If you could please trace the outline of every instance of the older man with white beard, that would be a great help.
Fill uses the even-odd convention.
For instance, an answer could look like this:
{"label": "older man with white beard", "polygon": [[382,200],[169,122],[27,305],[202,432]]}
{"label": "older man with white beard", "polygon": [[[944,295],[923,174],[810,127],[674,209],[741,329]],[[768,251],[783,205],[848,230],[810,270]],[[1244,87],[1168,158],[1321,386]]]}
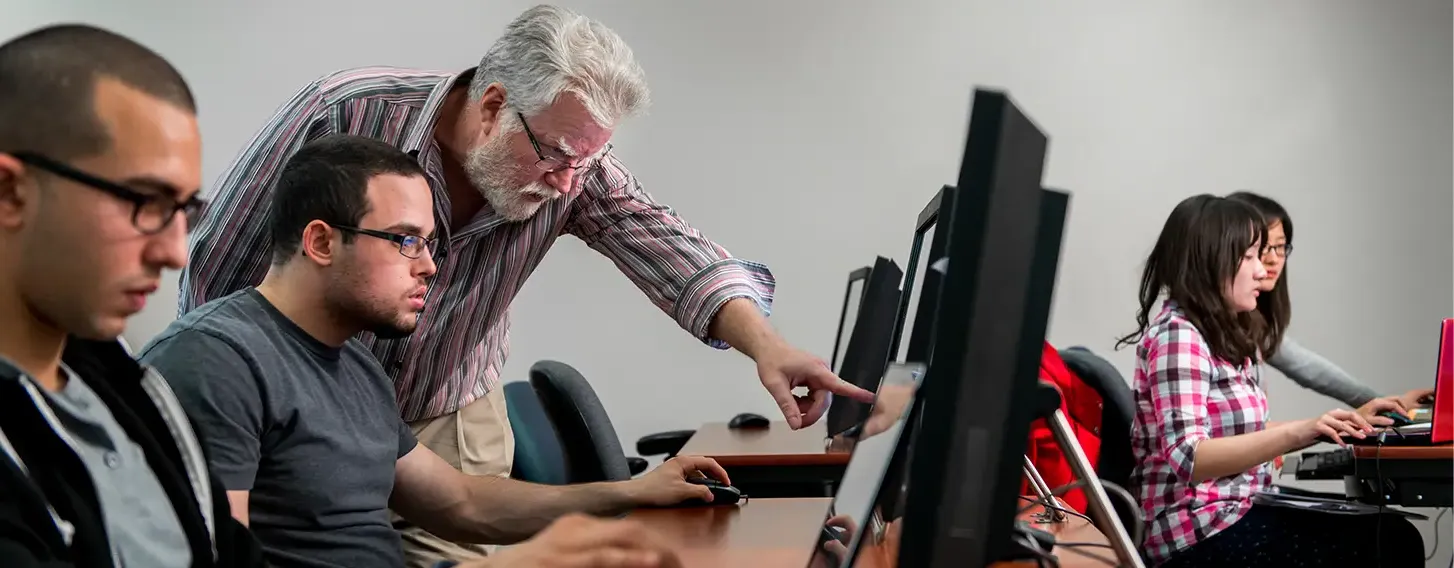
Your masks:
{"label": "older man with white beard", "polygon": [[[571,233],[608,258],[687,332],[718,348],[732,347],[755,360],[761,381],[794,429],[812,424],[824,413],[829,392],[871,402],[873,395],[834,376],[820,359],[789,344],[766,322],[775,280],[765,266],[736,259],[649,196],[612,152],[609,141],[617,124],[646,108],[649,97],[643,73],[628,46],[610,29],[571,10],[539,5],[516,17],[475,68],[456,73],[377,67],[344,70],[309,83],[285,104],[222,176],[210,209],[197,228],[182,286],[179,312],[259,283],[266,272],[270,249],[264,216],[276,180],[289,156],[306,142],[334,133],[368,136],[395,145],[418,158],[432,188],[442,252],[416,334],[401,339],[362,338],[393,378],[400,411],[420,442],[463,471],[475,475],[509,475],[514,445],[498,380],[508,345],[508,307],[559,233]],[[404,543],[411,566],[428,566],[437,558],[461,559],[484,553],[479,547],[451,544],[411,526],[404,528]],[[794,387],[806,387],[808,396],[794,396]]]}

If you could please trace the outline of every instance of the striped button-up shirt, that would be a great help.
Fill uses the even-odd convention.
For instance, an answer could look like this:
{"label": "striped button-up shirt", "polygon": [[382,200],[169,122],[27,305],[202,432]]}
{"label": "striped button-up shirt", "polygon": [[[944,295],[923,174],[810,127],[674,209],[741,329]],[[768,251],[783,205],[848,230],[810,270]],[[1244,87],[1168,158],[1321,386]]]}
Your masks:
{"label": "striped button-up shirt", "polygon": [[303,143],[332,133],[356,134],[385,141],[417,156],[432,189],[442,251],[436,252],[439,270],[431,283],[417,329],[410,337],[385,341],[366,333],[361,337],[393,378],[402,417],[410,421],[448,414],[497,387],[509,345],[509,304],[560,234],[570,233],[607,257],[660,308],[688,332],[720,349],[727,346],[708,337],[709,323],[727,301],[746,297],[768,312],[775,283],[766,266],[736,259],[648,195],[624,166],[609,153],[581,182],[581,191],[548,202],[527,222],[509,222],[487,206],[459,231],[450,231],[451,207],[434,128],[446,94],[473,74],[372,67],[341,71],[309,83],[288,101],[224,172],[212,197],[212,204],[196,228],[182,279],[179,314],[263,280],[271,257],[267,210],[274,186],[286,161]]}
{"label": "striped button-up shirt", "polygon": [[1170,300],[1146,330],[1138,346],[1134,383],[1136,410],[1132,431],[1132,449],[1136,462],[1131,477],[1148,524],[1143,549],[1150,561],[1159,565],[1177,553],[1228,528],[1243,517],[1252,505],[1252,496],[1271,485],[1272,464],[1263,463],[1235,475],[1192,483],[1196,448],[1202,441],[1256,432],[1266,428],[1268,408],[1256,364],[1250,359],[1236,364],[1216,357],[1201,333]]}

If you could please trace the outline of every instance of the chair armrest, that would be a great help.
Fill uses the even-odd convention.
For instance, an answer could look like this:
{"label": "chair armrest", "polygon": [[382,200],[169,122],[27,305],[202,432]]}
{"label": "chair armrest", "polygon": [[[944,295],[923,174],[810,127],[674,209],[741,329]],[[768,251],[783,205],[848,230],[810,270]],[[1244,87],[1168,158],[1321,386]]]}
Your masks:
{"label": "chair armrest", "polygon": [[669,458],[674,457],[694,434],[696,430],[677,430],[647,435],[639,439],[636,444],[637,455],[645,456],[664,455]]}
{"label": "chair armrest", "polygon": [[648,466],[647,460],[639,457],[626,457],[629,472],[633,477],[645,471]]}

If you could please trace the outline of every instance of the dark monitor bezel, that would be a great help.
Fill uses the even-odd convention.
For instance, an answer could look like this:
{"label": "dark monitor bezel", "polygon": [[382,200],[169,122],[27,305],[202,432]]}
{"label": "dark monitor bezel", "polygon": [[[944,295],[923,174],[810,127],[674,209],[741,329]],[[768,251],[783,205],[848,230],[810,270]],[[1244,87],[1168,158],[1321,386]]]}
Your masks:
{"label": "dark monitor bezel", "polygon": [[[847,315],[855,284],[859,282],[868,280],[872,270],[872,266],[864,266],[849,272],[837,327],[834,336],[834,343],[829,361],[833,372],[838,372],[840,365],[838,356],[841,348],[846,348],[842,343],[843,333]],[[866,281],[859,291],[860,307],[867,290]]]}
{"label": "dark monitor bezel", "polygon": [[[876,391],[889,363],[889,344],[899,299],[902,270],[889,258],[877,257],[871,271],[848,344],[843,355],[843,362],[838,377],[868,391]],[[828,437],[841,434],[867,419],[872,406],[846,397],[833,397],[825,418]]]}
{"label": "dark monitor bezel", "polygon": [[[944,257],[948,244],[948,231],[937,230],[941,223],[941,211],[952,210],[956,187],[951,185],[944,185],[929,201],[918,216],[905,275],[891,349],[891,356],[897,357],[904,335],[907,316],[911,309],[915,315],[913,329],[908,330],[908,349],[902,362],[928,362],[932,345],[933,322],[936,314],[938,293],[942,277],[936,271],[926,268],[917,306],[910,306],[919,261],[931,262]],[[933,238],[930,242],[927,255],[923,254],[923,235],[932,227],[936,228]],[[934,298],[926,303],[925,298]]]}
{"label": "dark monitor bezel", "polygon": [[1057,258],[1044,258],[1053,219],[1042,221],[1042,179],[1048,138],[1001,92],[977,89],[974,96],[958,182],[959,193],[949,216],[949,259],[939,297],[931,360],[924,384],[921,424],[914,439],[899,565],[929,567],[989,564],[998,559],[1009,543],[1018,506],[1020,471],[1042,348]]}

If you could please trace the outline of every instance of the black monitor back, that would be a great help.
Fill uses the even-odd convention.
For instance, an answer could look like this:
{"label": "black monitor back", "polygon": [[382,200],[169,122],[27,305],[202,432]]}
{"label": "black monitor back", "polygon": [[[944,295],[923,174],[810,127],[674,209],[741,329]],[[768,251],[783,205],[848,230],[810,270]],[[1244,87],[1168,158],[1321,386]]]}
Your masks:
{"label": "black monitor back", "polygon": [[930,365],[923,387],[922,422],[914,440],[899,566],[982,566],[996,560],[1009,542],[1017,508],[1022,457],[1027,437],[1058,252],[1058,228],[1054,257],[1047,257],[1047,229],[1065,218],[1043,220],[1041,183],[1047,138],[1003,93],[976,89],[954,207],[948,219],[949,255],[940,293]]}
{"label": "black monitor back", "polygon": [[[854,270],[849,273],[839,321],[834,337],[834,343],[830,361],[831,368],[835,373],[839,372],[841,365],[840,355],[846,346],[846,340],[854,325],[867,288],[866,284],[872,269],[869,265]],[[848,319],[851,315],[855,319]]]}
{"label": "black monitor back", "polygon": [[[875,391],[887,367],[894,320],[899,301],[899,286],[903,275],[901,269],[890,259],[877,257],[870,274],[838,372],[839,377],[866,390]],[[872,406],[846,397],[834,397],[827,413],[826,424],[829,436],[840,434],[865,420]]]}

